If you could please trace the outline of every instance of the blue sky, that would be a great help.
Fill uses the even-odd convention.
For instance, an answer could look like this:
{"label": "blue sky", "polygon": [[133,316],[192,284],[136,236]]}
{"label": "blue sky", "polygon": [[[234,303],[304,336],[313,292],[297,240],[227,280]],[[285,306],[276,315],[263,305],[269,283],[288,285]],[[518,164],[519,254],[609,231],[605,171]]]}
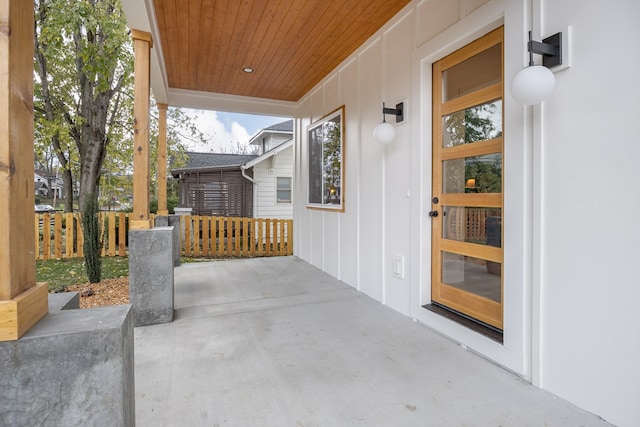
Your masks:
{"label": "blue sky", "polygon": [[260,130],[271,125],[287,120],[287,118],[272,116],[261,116],[245,114],[188,109],[183,109],[187,114],[195,118],[199,129],[209,138],[209,142],[205,145],[196,145],[190,142],[187,144],[190,151],[207,152],[223,152],[230,153],[240,151],[239,147],[246,146],[250,138]]}

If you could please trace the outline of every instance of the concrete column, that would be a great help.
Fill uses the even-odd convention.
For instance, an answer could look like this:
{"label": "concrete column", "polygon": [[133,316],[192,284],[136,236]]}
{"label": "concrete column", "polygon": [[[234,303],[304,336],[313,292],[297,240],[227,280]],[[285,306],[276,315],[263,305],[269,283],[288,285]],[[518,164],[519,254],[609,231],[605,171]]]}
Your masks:
{"label": "concrete column", "polygon": [[174,267],[180,266],[181,262],[180,258],[181,252],[181,223],[179,215],[171,215],[161,216],[159,215],[155,217],[155,227],[173,227],[173,252],[173,263]]}
{"label": "concrete column", "polygon": [[152,227],[152,222],[149,217],[150,158],[149,151],[149,126],[150,82],[150,50],[152,46],[152,38],[150,33],[136,30],[131,30],[134,46],[134,138],[133,173],[133,216],[130,223],[130,229],[148,229]]}
{"label": "concrete column", "polygon": [[157,227],[145,230],[141,229],[129,231],[129,289],[130,301],[133,306],[134,318],[134,326],[144,326],[170,322],[173,320],[174,309],[173,240],[174,227]]}
{"label": "concrete column", "polygon": [[167,130],[167,113],[168,105],[163,103],[158,103],[157,105],[159,114],[158,123],[158,161],[157,170],[158,192],[158,206],[157,215],[168,215],[167,202]]}
{"label": "concrete column", "polygon": [[77,310],[68,307],[74,301],[65,301],[63,305],[44,318],[19,340],[11,342],[0,342],[0,426],[135,426],[134,341],[133,322],[130,305],[125,305]]}
{"label": "concrete column", "polygon": [[33,3],[20,0],[0,0],[0,234],[2,241],[0,252],[0,341],[17,340],[48,313],[47,287],[45,283],[35,284],[35,241],[24,236],[33,236],[34,213],[33,120],[33,59],[34,43],[33,34],[34,10]]}

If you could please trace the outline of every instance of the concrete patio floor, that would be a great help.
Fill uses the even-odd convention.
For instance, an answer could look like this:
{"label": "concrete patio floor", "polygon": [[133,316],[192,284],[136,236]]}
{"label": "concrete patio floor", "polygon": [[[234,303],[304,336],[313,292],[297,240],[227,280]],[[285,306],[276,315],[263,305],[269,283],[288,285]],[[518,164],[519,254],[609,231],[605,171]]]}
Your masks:
{"label": "concrete patio floor", "polygon": [[601,426],[610,425],[597,417],[527,383],[515,375],[464,349],[452,341],[386,307],[295,257],[280,257],[184,264],[175,269],[175,319],[173,323],[135,328],[136,426],[275,426],[479,426]]}

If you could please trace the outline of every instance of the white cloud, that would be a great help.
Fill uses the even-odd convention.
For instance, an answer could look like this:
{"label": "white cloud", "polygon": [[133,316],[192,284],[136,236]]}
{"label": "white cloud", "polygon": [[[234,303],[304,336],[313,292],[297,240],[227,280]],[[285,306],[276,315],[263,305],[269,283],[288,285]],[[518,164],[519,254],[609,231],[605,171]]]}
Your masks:
{"label": "white cloud", "polygon": [[244,145],[248,144],[248,143],[251,138],[246,128],[239,124],[238,122],[234,121],[231,125],[231,134],[233,135],[234,139]]}
{"label": "white cloud", "polygon": [[245,127],[235,121],[231,122],[230,128],[219,120],[217,112],[213,111],[193,110],[184,110],[188,115],[194,118],[195,123],[208,140],[206,144],[201,144],[190,141],[184,141],[188,148],[193,151],[226,153],[237,152],[240,147],[247,145],[251,137]]}
{"label": "white cloud", "polygon": [[235,113],[220,112],[204,110],[184,109],[182,110],[193,119],[198,128],[205,136],[209,141],[205,144],[200,144],[192,141],[182,140],[189,150],[202,152],[231,153],[243,152],[244,147],[249,147],[248,143],[252,136],[261,129],[283,121],[288,119],[275,116],[265,116]]}

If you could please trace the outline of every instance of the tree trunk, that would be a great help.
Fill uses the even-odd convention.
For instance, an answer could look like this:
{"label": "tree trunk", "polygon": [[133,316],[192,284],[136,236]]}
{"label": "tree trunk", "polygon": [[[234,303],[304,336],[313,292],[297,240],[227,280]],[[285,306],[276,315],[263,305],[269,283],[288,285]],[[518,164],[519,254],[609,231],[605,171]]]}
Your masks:
{"label": "tree trunk", "polygon": [[73,212],[73,183],[71,170],[66,167],[63,171],[63,185],[65,197],[64,208],[65,212]]}
{"label": "tree trunk", "polygon": [[79,201],[79,206],[84,206],[87,201],[89,196],[93,194],[99,194],[100,174],[106,148],[103,146],[101,141],[85,142],[84,152],[81,156],[81,167]]}

